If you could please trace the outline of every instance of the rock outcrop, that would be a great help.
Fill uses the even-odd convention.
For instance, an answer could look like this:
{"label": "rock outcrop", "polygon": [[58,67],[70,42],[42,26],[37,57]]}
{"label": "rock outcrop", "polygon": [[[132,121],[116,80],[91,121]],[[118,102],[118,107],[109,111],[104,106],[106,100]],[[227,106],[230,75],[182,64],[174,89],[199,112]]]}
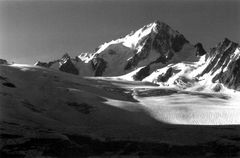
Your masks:
{"label": "rock outcrop", "polygon": [[156,70],[145,78],[143,78],[144,81],[148,81],[157,83],[161,85],[167,85],[176,86],[183,89],[194,87],[196,85],[202,89],[207,88],[207,87],[211,89],[216,92],[222,91],[223,86],[236,90],[240,90],[240,48],[238,44],[229,40],[229,39],[225,38],[222,42],[219,43],[216,47],[212,48],[210,52],[206,53],[201,44],[196,44],[198,56],[202,56],[202,58],[206,60],[202,61],[196,62],[180,62],[176,64],[169,65],[163,68]]}
{"label": "rock outcrop", "polygon": [[8,64],[7,60],[3,59],[0,59],[0,64],[4,64],[2,65],[6,64],[4,65]]}
{"label": "rock outcrop", "polygon": [[35,66],[39,66],[47,68],[52,68],[57,69],[64,72],[73,74],[78,75],[79,73],[79,71],[75,66],[72,61],[73,60],[78,61],[76,60],[80,60],[78,58],[72,59],[71,58],[67,53],[65,54],[64,54],[62,58],[58,60],[47,62],[41,62],[39,61],[34,64]]}
{"label": "rock outcrop", "polygon": [[208,73],[212,76],[213,76],[212,81],[213,82],[218,82],[223,84],[229,88],[240,90],[240,48],[238,44],[229,40],[229,39],[225,38],[224,41],[220,42],[216,47],[212,48],[209,54],[207,54],[207,65],[206,67],[201,74],[201,76]]}
{"label": "rock outcrop", "polygon": [[196,54],[197,56],[201,56],[206,54],[207,53],[203,47],[202,43],[197,43],[197,45],[196,43],[194,47],[197,49]]}
{"label": "rock outcrop", "polygon": [[139,63],[143,60],[148,59],[153,51],[158,54],[158,57],[151,60],[151,58],[149,64],[153,64],[160,63],[165,64],[171,61],[175,54],[176,53],[180,52],[183,48],[185,44],[189,44],[190,45],[188,40],[181,34],[177,31],[173,30],[170,26],[162,22],[157,21],[152,24],[152,30],[147,36],[142,39],[139,40],[139,44],[142,45],[141,49],[137,50],[135,55],[129,59],[125,67],[125,71],[132,68],[136,68],[138,64]]}
{"label": "rock outcrop", "polygon": [[78,69],[75,67],[71,60],[70,56],[68,54],[64,54],[60,61],[58,62],[60,63],[59,70],[65,72],[73,74],[78,75],[79,73]]}
{"label": "rock outcrop", "polygon": [[33,65],[38,66],[49,68],[50,66],[50,64],[46,62],[37,61],[37,62]]}

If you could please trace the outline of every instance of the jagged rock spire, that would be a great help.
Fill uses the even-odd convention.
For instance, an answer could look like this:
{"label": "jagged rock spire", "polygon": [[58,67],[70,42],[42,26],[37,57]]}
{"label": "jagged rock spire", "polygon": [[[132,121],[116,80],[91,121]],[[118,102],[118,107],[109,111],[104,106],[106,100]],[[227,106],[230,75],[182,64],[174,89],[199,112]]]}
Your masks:
{"label": "jagged rock spire", "polygon": [[201,56],[207,53],[203,47],[202,43],[198,43],[193,46],[197,49],[196,55],[198,56]]}

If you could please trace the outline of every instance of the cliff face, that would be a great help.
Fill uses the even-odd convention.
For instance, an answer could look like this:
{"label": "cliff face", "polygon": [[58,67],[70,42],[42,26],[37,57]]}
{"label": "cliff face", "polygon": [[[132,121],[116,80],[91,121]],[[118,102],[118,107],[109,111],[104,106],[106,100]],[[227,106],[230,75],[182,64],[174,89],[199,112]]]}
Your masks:
{"label": "cliff face", "polygon": [[216,47],[212,48],[210,52],[207,56],[207,65],[206,67],[200,75],[201,76],[202,76],[207,73],[213,76],[212,81],[213,82],[217,82],[222,83],[229,88],[240,90],[240,48],[238,44],[233,42],[228,39],[224,39],[224,41],[220,42]]}
{"label": "cliff face", "polygon": [[94,71],[94,76],[102,76],[103,73],[106,68],[107,64],[104,60],[104,59],[96,57],[92,59],[91,62],[92,67]]}
{"label": "cliff face", "polygon": [[156,21],[124,37],[99,46],[91,61],[95,76],[118,76],[126,74],[135,70],[141,68],[139,72],[133,76],[134,80],[141,80],[146,77],[150,74],[155,70],[166,66],[170,64],[183,61],[187,61],[191,62],[198,61],[198,56],[202,55],[205,51],[201,45],[195,46],[188,41],[182,34],[175,30],[174,30],[168,25],[162,22]]}
{"label": "cliff face", "polygon": [[68,54],[66,54],[68,53],[64,54],[62,58],[54,61],[46,62],[41,62],[39,61],[34,64],[35,66],[39,66],[48,68],[52,68],[57,69],[64,72],[69,73],[76,75],[80,74],[79,73],[79,72],[75,65],[74,65],[72,60]]}
{"label": "cliff face", "polygon": [[197,49],[196,54],[197,56],[201,56],[206,54],[207,53],[203,47],[202,43],[198,43],[193,46]]}
{"label": "cliff face", "polygon": [[73,74],[78,75],[79,73],[78,69],[75,67],[71,60],[70,56],[67,54],[65,54],[59,62],[60,63],[59,70],[65,72]]}
{"label": "cliff face", "polygon": [[125,65],[125,70],[136,67],[141,61],[150,57],[151,56],[151,52],[155,51],[158,55],[156,58],[152,59],[150,63],[148,63],[149,65],[159,63],[165,64],[170,61],[173,57],[175,53],[180,52],[185,44],[189,44],[189,41],[185,39],[183,35],[176,31],[166,24],[158,21],[157,21],[152,25],[152,30],[149,35],[140,40],[140,45],[142,45],[142,48],[138,50],[136,54],[128,60],[128,62],[126,66]]}
{"label": "cliff face", "polygon": [[8,64],[7,60],[3,59],[0,59],[0,64],[6,65],[7,64]]}
{"label": "cliff face", "polygon": [[200,89],[210,88],[214,91],[220,91],[224,86],[231,89],[240,90],[240,48],[238,44],[233,42],[228,39],[224,39],[223,41],[219,43],[216,47],[212,48],[210,52],[205,52],[200,44],[195,45],[198,49],[197,53],[200,55],[206,53],[199,62],[180,62],[175,64],[171,64],[163,68],[155,70],[154,72],[150,74],[145,78],[141,79],[144,81],[148,81],[157,83],[161,85],[168,86],[177,86],[184,89],[186,88],[201,87]]}

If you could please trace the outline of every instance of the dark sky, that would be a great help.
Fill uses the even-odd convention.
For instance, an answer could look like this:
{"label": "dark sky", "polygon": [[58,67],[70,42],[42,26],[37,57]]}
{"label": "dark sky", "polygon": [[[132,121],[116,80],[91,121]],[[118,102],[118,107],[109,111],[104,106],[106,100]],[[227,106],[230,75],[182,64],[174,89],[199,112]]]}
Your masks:
{"label": "dark sky", "polygon": [[47,61],[61,57],[64,52],[69,52],[73,57],[81,52],[86,52],[94,50],[98,45],[123,36],[141,27],[158,19],[159,20],[165,22],[175,29],[182,33],[191,43],[202,42],[207,49],[214,46],[225,37],[240,43],[240,0],[171,0],[107,0],[103,1],[97,0],[63,1],[53,1],[0,1],[0,58],[4,58],[19,63],[25,63],[32,64],[38,60]]}

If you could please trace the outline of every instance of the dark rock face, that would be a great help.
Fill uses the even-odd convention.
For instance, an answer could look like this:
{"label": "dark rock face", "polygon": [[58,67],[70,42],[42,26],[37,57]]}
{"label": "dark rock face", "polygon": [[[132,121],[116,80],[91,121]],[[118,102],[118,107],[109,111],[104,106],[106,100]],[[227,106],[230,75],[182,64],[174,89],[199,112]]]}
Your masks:
{"label": "dark rock face", "polygon": [[171,42],[172,40],[172,49],[176,52],[182,51],[181,50],[184,44],[189,43],[189,41],[185,39],[185,37],[181,34],[179,35],[178,35],[174,38],[172,38]]}
{"label": "dark rock face", "polygon": [[111,49],[111,50],[108,51],[108,54],[113,55],[117,54],[116,53],[115,51]]}
{"label": "dark rock face", "polygon": [[216,85],[211,89],[216,92],[220,92],[222,88],[221,84],[218,84]]}
{"label": "dark rock face", "polygon": [[185,39],[185,38],[183,35],[176,31],[176,36],[173,35],[169,32],[171,32],[171,28],[167,24],[157,21],[156,24],[157,24],[156,29],[157,27],[157,33],[154,39],[153,44],[153,48],[162,54],[164,54],[169,51],[173,50],[173,51],[177,52],[181,51],[182,48],[184,44],[189,43],[189,41]]}
{"label": "dark rock face", "polygon": [[235,89],[238,90],[240,89],[240,55],[234,55],[234,52],[239,48],[238,44],[233,42],[228,39],[225,39],[225,40],[217,45],[217,47],[213,48],[209,54],[208,55],[208,59],[209,57],[211,61],[208,65],[204,70],[201,75],[203,75],[206,73],[210,73],[210,71],[212,76],[215,72],[220,71],[220,72],[213,77],[212,81],[215,82],[219,81],[218,82],[222,83],[229,88]]}
{"label": "dark rock face", "polygon": [[219,78],[219,82],[222,83],[228,87],[236,90],[240,90],[240,57],[239,59],[231,63],[230,62],[229,69],[225,72],[223,72],[223,71],[216,76],[215,77],[213,80],[214,81],[218,79],[216,78]]}
{"label": "dark rock face", "polygon": [[128,70],[132,68],[132,67],[137,65],[138,62],[137,63],[138,59],[137,61],[137,57],[134,57],[138,55],[136,55],[129,60],[128,61],[125,67],[124,66],[124,70]]}
{"label": "dark rock face", "polygon": [[184,44],[189,43],[189,41],[185,39],[185,37],[181,34],[177,32],[177,33],[178,34],[174,35],[169,32],[173,31],[167,24],[157,21],[156,22],[156,26],[155,31],[157,32],[152,32],[150,35],[143,39],[138,44],[143,45],[143,49],[132,57],[128,62],[125,67],[124,70],[128,70],[132,68],[137,66],[138,63],[142,60],[146,59],[149,55],[150,51],[153,50],[157,51],[160,55],[160,57],[159,58],[154,60],[151,64],[156,63],[161,63],[165,64],[170,60],[171,60],[174,55],[174,52],[178,52],[181,51]]}
{"label": "dark rock face", "polygon": [[197,50],[196,55],[199,56],[201,56],[207,53],[203,47],[204,46],[200,43],[198,43],[194,46]]}
{"label": "dark rock face", "polygon": [[107,62],[105,61],[104,60],[104,59],[97,57],[93,58],[91,61],[92,67],[95,72],[95,76],[102,76],[102,75],[105,70],[107,66]]}
{"label": "dark rock face", "polygon": [[77,75],[79,74],[79,71],[78,70],[71,61],[72,60],[67,60],[66,62],[61,65],[60,64],[59,70],[65,72]]}
{"label": "dark rock face", "polygon": [[8,64],[7,60],[3,59],[0,59],[0,64]]}
{"label": "dark rock face", "polygon": [[149,73],[150,69],[150,66],[149,65],[143,68],[139,71],[133,76],[134,80],[139,81],[140,81],[149,75],[150,75],[150,71]]}
{"label": "dark rock face", "polygon": [[59,70],[65,72],[73,74],[78,75],[79,73],[78,69],[75,67],[71,60],[69,55],[67,54],[65,54],[62,58],[59,63],[60,63]]}
{"label": "dark rock face", "polygon": [[193,86],[195,81],[190,79],[185,76],[181,76],[175,80],[174,83],[174,84],[179,86],[180,87],[184,89],[190,87],[192,87]]}
{"label": "dark rock face", "polygon": [[79,60],[78,56],[73,59],[71,59],[69,55],[67,53],[63,55],[61,59],[53,61],[47,62],[41,62],[39,61],[33,65],[38,66],[49,68],[54,64],[57,63],[59,64],[59,70],[64,72],[73,74],[78,75],[79,73],[78,69],[75,66],[72,61],[73,60],[75,60],[77,63]]}
{"label": "dark rock face", "polygon": [[45,67],[46,68],[50,68],[54,63],[58,63],[62,61],[60,60],[62,59],[48,62],[43,62],[39,61],[34,64],[36,66]]}
{"label": "dark rock face", "polygon": [[173,68],[171,67],[165,72],[167,73],[159,75],[157,81],[160,82],[164,82],[168,81],[168,80],[173,74]]}
{"label": "dark rock face", "polygon": [[157,33],[154,39],[152,44],[153,48],[162,54],[163,54],[169,50],[171,46],[169,41],[171,37],[171,35],[169,33],[170,27],[167,25],[163,23],[159,23],[158,21],[156,28],[157,26]]}
{"label": "dark rock face", "polygon": [[45,62],[41,62],[39,61],[37,62],[33,65],[38,66],[49,68],[50,66],[50,64]]}

